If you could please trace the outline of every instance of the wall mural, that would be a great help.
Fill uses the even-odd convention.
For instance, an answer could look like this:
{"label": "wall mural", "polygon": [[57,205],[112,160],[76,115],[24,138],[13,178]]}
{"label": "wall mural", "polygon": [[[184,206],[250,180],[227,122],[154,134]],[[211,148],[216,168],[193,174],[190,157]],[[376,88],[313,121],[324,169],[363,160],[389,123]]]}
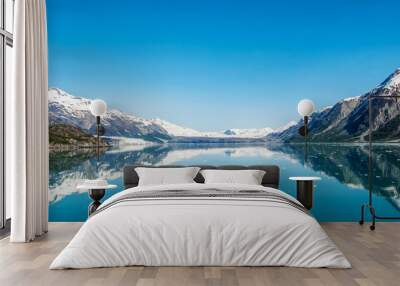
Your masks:
{"label": "wall mural", "polygon": [[[374,203],[381,214],[394,215],[400,211],[400,148],[397,143],[400,138],[400,102],[383,96],[400,94],[400,46],[396,10],[375,2],[339,1],[330,4],[311,1],[305,3],[266,1],[134,1],[120,1],[117,7],[106,1],[48,0],[47,4],[49,39],[49,112],[50,164],[49,221],[84,221],[87,217],[87,207],[90,201],[85,191],[75,189],[81,180],[102,177],[120,186],[106,194],[106,198],[122,190],[122,167],[130,163],[152,165],[179,164],[278,164],[281,168],[281,189],[295,195],[295,185],[287,177],[298,175],[317,175],[323,178],[318,182],[313,213],[320,221],[358,221],[359,206],[367,200],[368,170],[368,95],[381,97],[373,102],[372,121],[374,133],[373,182]],[[317,109],[309,119],[309,148],[305,159],[303,140],[297,130],[304,124],[296,110],[298,101],[307,97],[315,102]],[[97,98],[105,100],[109,109],[101,119],[106,131],[101,140],[102,146],[100,157],[96,157],[95,118],[90,112],[90,103]]]}

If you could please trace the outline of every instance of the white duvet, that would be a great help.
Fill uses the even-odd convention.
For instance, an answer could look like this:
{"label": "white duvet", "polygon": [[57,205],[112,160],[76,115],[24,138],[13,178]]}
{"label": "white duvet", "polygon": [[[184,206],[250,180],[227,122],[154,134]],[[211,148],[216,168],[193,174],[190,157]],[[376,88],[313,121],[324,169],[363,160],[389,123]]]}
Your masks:
{"label": "white duvet", "polygon": [[[111,206],[88,219],[68,245],[51,264],[50,269],[106,267],[135,265],[156,266],[280,266],[350,268],[350,264],[313,217],[289,205],[255,199],[211,198],[187,198],[183,200],[174,198],[168,199],[163,198],[137,201],[126,201]],[[179,185],[149,186],[132,188],[119,193],[105,201],[100,208],[128,193],[155,190],[202,190],[205,186],[213,188],[222,188],[231,190],[250,189],[264,190],[295,199],[279,190],[257,186],[217,184],[181,184]]]}

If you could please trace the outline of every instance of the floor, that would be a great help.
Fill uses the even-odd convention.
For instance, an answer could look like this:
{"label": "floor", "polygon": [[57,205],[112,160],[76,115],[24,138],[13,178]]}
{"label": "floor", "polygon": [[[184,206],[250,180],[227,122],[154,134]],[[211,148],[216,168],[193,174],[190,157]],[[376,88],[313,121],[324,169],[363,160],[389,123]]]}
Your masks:
{"label": "floor", "polygon": [[9,244],[8,238],[0,240],[0,285],[5,286],[27,285],[31,286],[40,285],[69,285],[133,285],[142,286],[165,285],[169,286],[190,285],[254,285],[258,286],[265,285],[366,285],[400,285],[400,223],[379,223],[375,232],[369,230],[368,225],[360,226],[356,223],[323,223],[323,227],[351,262],[353,266],[351,270],[328,269],[310,269],[279,267],[132,267],[101,269],[77,270],[48,270],[49,264],[73,236],[80,227],[81,223],[50,223],[49,234],[30,244]]}

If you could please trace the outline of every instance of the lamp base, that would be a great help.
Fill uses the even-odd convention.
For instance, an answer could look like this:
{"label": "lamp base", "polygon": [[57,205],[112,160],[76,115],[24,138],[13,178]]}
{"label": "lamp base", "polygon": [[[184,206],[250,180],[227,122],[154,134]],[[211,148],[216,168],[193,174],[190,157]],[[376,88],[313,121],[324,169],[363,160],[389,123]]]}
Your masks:
{"label": "lamp base", "polygon": [[104,197],[105,193],[105,189],[91,189],[89,190],[89,194],[90,198],[94,201],[89,205],[88,212],[89,216],[94,212],[97,210],[97,209],[101,204],[100,200]]}

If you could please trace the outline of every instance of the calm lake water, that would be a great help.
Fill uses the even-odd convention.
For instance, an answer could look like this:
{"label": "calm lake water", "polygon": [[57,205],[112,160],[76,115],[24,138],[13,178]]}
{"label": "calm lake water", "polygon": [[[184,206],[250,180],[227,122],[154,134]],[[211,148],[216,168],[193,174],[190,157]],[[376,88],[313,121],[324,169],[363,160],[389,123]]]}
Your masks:
{"label": "calm lake water", "polygon": [[[316,183],[312,213],[320,221],[358,221],[360,214],[360,205],[368,201],[368,145],[340,144],[312,144],[308,146],[307,161],[305,158],[304,145],[298,144],[262,145],[214,144],[181,144],[177,145],[135,146],[127,148],[112,149],[102,154],[98,161],[95,155],[88,151],[60,152],[50,153],[49,221],[83,221],[87,219],[87,208],[91,201],[86,191],[78,191],[75,186],[85,179],[92,179],[99,176],[118,186],[115,190],[107,191],[106,198],[122,190],[122,167],[127,164],[143,164],[147,165],[192,164],[227,165],[236,164],[246,165],[257,164],[277,164],[281,169],[280,189],[295,196],[296,189],[295,182],[288,180],[289,176],[319,176],[323,179]],[[392,216],[400,216],[400,146],[393,144],[389,145],[374,145],[373,150],[373,204],[379,215]]]}

